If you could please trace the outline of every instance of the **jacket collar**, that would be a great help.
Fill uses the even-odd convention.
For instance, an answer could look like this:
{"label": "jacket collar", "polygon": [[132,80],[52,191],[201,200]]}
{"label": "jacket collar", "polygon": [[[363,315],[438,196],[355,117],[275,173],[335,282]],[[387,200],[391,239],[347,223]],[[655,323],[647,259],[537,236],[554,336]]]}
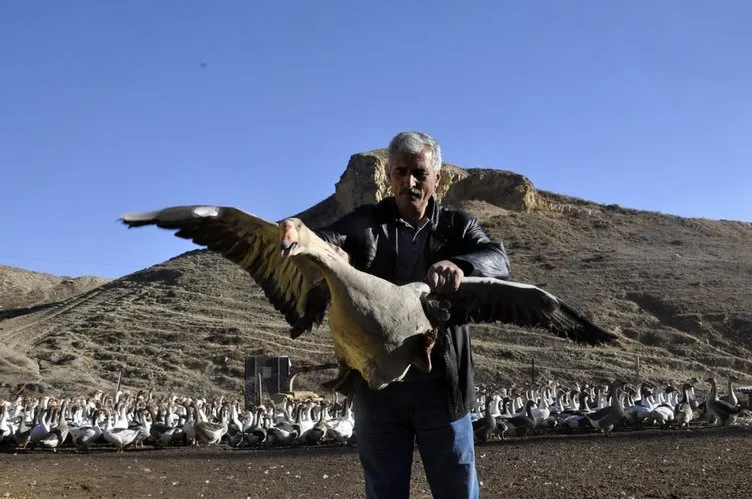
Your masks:
{"label": "jacket collar", "polygon": [[[398,220],[400,217],[399,211],[394,196],[390,196],[385,198],[379,203],[384,210],[383,213],[385,218],[381,223],[389,223]],[[430,220],[429,224],[432,231],[436,230],[438,226],[439,220],[440,204],[436,201],[434,196],[430,196],[426,210],[426,213]]]}

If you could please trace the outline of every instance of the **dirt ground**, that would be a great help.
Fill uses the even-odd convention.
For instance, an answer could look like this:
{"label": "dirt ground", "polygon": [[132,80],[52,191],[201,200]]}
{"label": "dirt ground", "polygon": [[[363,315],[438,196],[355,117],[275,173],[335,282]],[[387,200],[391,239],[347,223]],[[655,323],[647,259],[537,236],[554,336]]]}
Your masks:
{"label": "dirt ground", "polygon": [[[118,454],[110,448],[95,449],[89,454],[76,454],[74,450],[20,452],[6,448],[0,455],[0,497],[26,498],[53,497],[150,497],[297,498],[303,496],[326,498],[363,498],[364,483],[356,449],[352,447],[311,447],[263,450],[238,450],[223,446],[207,448],[170,448],[158,451],[148,446]],[[630,497],[749,498],[752,484],[751,431],[742,427],[693,429],[689,431],[653,430],[613,434],[609,439],[597,434],[533,437],[520,442],[517,438],[477,445],[477,461],[482,497],[609,498]],[[431,497],[416,448],[411,498]]]}

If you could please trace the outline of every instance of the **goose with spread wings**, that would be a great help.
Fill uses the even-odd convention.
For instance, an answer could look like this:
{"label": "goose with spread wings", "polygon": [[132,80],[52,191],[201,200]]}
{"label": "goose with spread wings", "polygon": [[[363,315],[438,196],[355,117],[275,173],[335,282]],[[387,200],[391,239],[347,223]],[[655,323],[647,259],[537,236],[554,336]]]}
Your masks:
{"label": "goose with spread wings", "polygon": [[297,218],[287,218],[279,222],[271,222],[233,207],[194,205],[169,207],[162,210],[124,214],[119,220],[130,228],[150,225],[175,231],[174,235],[218,253],[246,270],[263,291],[274,308],[282,314],[291,327],[291,337],[295,338],[321,324],[328,309],[335,356],[343,367],[338,378],[327,386],[335,388],[345,379],[350,369],[358,370],[371,388],[377,390],[403,378],[412,365],[426,373],[431,371],[431,354],[439,328],[456,324],[502,322],[528,327],[542,327],[556,335],[589,345],[607,344],[618,338],[615,334],[598,326],[555,296],[535,286],[490,278],[465,276],[456,292],[433,292],[427,283],[420,282],[398,285],[354,268],[343,250],[327,243]]}

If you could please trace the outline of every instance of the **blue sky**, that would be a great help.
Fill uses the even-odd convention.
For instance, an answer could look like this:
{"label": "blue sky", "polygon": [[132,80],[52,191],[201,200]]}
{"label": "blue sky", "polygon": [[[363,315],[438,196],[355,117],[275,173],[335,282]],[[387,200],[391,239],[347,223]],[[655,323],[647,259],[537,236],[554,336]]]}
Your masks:
{"label": "blue sky", "polygon": [[675,0],[615,2],[589,1],[480,2],[222,1],[95,1],[0,2],[0,263],[54,274],[121,276],[196,247],[158,229],[127,230],[115,221],[124,212],[200,203],[233,205],[273,220],[301,211],[331,194],[352,153],[385,146],[393,134],[404,129],[422,129],[440,140],[447,161],[463,166],[510,169],[528,176],[536,187],[600,202],[681,215],[752,221],[752,173],[752,61],[752,2]]}

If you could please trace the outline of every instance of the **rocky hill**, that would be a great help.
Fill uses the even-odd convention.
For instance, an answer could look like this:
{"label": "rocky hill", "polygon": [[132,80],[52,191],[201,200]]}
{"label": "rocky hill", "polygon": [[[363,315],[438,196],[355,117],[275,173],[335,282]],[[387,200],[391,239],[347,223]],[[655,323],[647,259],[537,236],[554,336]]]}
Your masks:
{"label": "rocky hill", "polygon": [[[531,361],[535,363],[536,380],[601,381],[620,375],[634,381],[639,356],[639,377],[662,383],[713,374],[724,382],[730,375],[749,383],[752,362],[752,225],[742,222],[693,219],[603,205],[535,189],[530,179],[509,171],[463,168],[447,164],[439,194],[444,202],[475,213],[491,236],[506,243],[512,263],[512,279],[544,286],[624,337],[619,348],[582,348],[541,331],[502,325],[475,326],[473,343],[478,381],[527,382],[531,379]],[[327,328],[290,341],[285,323],[244,271],[213,253],[196,250],[96,287],[45,308],[0,320],[0,379],[10,391],[27,382],[27,389],[90,391],[93,387],[111,389],[121,373],[123,386],[204,393],[243,392],[243,357],[260,353],[290,356],[294,365],[311,365],[333,360]],[[299,215],[312,226],[327,222],[360,203],[378,200],[388,195],[384,151],[378,150],[353,155],[332,195]],[[332,372],[301,375],[297,387],[317,389],[317,383]],[[154,238],[174,236],[154,230]]]}
{"label": "rocky hill", "polygon": [[46,273],[32,271],[4,265],[0,265],[0,318],[19,313],[24,309],[48,305],[53,302],[58,302],[87,291],[111,280],[93,276],[76,277],[58,276]]}

